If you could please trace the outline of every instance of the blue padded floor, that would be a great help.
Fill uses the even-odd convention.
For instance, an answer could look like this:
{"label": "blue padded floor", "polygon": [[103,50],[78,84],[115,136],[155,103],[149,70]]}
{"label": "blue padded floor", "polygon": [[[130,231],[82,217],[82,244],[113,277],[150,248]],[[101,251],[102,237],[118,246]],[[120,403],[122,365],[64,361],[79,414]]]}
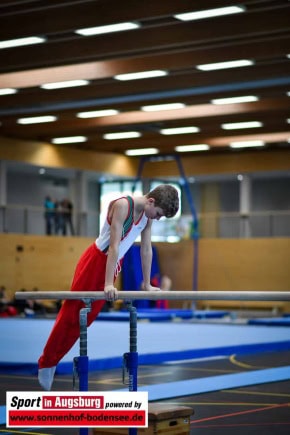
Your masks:
{"label": "blue padded floor", "polygon": [[[289,327],[280,327],[228,324],[193,323],[183,322],[138,322],[138,349],[140,365],[145,364],[157,364],[171,361],[216,356],[267,351],[290,350],[290,344]],[[1,372],[24,373],[37,373],[37,362],[54,323],[54,319],[4,318],[0,320],[0,368]],[[119,321],[104,321],[100,320],[93,323],[88,330],[88,350],[90,370],[102,370],[122,367],[123,354],[129,351],[129,322]],[[79,343],[77,342],[59,364],[56,373],[72,373],[72,362],[74,357],[79,355]]]}
{"label": "blue padded floor", "polygon": [[248,320],[248,324],[253,325],[261,325],[278,326],[282,326],[289,327],[290,325],[290,317],[286,316],[285,317],[275,318],[268,318],[250,319]]}
{"label": "blue padded floor", "polygon": [[[181,381],[165,383],[154,385],[149,385],[138,387],[138,391],[144,391],[148,392],[148,397],[149,401],[153,401],[199,394],[212,392],[227,389],[236,388],[267,383],[283,381],[290,379],[290,366],[286,366],[282,367],[259,370],[255,370],[247,372],[214,376],[197,379],[190,379]],[[125,389],[117,390],[123,392],[128,391]]]}

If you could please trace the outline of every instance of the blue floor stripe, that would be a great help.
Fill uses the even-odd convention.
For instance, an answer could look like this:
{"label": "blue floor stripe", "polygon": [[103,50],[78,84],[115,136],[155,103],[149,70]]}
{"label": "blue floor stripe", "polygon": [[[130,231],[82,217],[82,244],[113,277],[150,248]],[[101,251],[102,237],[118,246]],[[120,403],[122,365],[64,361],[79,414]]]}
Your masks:
{"label": "blue floor stripe", "polygon": [[[231,346],[223,346],[218,348],[196,349],[190,349],[182,351],[172,351],[156,353],[140,354],[138,356],[138,365],[147,365],[160,364],[169,361],[175,361],[187,359],[201,358],[224,355],[240,354],[250,354],[262,352],[290,351],[290,341],[284,341],[286,342],[266,343]],[[123,359],[122,355],[117,357],[114,357],[102,359],[89,358],[89,370],[92,371],[109,369],[122,368],[123,366]],[[56,371],[57,374],[65,374],[72,373],[73,363],[71,362],[63,362],[58,365]]]}
{"label": "blue floor stripe", "polygon": [[290,326],[290,317],[284,316],[286,317],[272,318],[268,318],[250,319],[248,320],[248,324],[251,325],[259,325],[278,326]]}
{"label": "blue floor stripe", "polygon": [[0,406],[0,425],[5,425],[6,423],[6,406]]}
{"label": "blue floor stripe", "polygon": [[[267,383],[283,381],[290,379],[290,366],[285,366],[283,367],[259,370],[234,374],[229,374],[196,379],[186,380],[168,383],[164,383],[155,385],[149,385],[138,388],[138,391],[144,391],[148,392],[149,401],[153,401],[199,394],[212,392],[227,389],[236,388]],[[129,391],[125,389],[115,391]]]}

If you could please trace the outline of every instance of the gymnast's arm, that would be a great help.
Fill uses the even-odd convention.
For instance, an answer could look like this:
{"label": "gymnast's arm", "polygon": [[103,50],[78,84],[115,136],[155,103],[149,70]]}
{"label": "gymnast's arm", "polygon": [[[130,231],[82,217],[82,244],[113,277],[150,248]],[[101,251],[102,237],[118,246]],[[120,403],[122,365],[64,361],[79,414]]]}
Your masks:
{"label": "gymnast's arm", "polygon": [[115,271],[118,259],[119,250],[119,246],[122,235],[123,228],[123,224],[126,218],[128,211],[128,203],[126,199],[121,198],[113,203],[111,209],[109,210],[110,230],[110,243],[107,254],[106,270],[105,275],[105,284],[104,289],[105,295],[107,300],[116,300],[118,296],[118,291],[114,284]]}
{"label": "gymnast's arm", "polygon": [[148,222],[141,234],[141,245],[140,249],[141,259],[142,271],[143,275],[144,289],[146,291],[160,291],[160,288],[152,286],[150,283],[151,274],[152,258],[151,232],[152,220],[148,218]]}

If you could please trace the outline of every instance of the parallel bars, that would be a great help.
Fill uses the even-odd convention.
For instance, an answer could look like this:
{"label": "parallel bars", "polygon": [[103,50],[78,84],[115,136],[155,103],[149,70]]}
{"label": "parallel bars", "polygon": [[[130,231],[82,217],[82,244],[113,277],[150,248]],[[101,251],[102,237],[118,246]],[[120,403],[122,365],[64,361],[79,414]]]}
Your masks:
{"label": "parallel bars", "polygon": [[[154,291],[150,292],[144,291],[120,291],[118,294],[118,300],[125,300],[128,309],[130,314],[130,351],[123,355],[123,384],[125,379],[125,369],[127,369],[129,376],[129,391],[137,391],[137,377],[138,363],[137,340],[137,313],[136,308],[132,305],[132,301],[144,299],[151,300],[227,300],[250,301],[290,301],[290,291],[283,292],[279,291],[275,292],[271,291],[195,291]],[[46,299],[61,300],[65,299],[76,300],[81,300],[85,303],[85,307],[80,310],[80,356],[74,359],[74,363],[79,377],[79,391],[88,391],[88,367],[87,344],[87,315],[90,310],[92,300],[105,300],[105,293],[102,291],[84,291],[80,292],[74,291],[49,291],[45,292],[15,292],[16,299]],[[80,428],[79,435],[88,435],[88,428]],[[128,435],[137,435],[137,428],[129,428]]]}
{"label": "parallel bars", "polygon": [[[140,300],[144,299],[151,300],[227,300],[250,301],[290,301],[290,291],[154,291],[150,292],[146,291],[118,291],[118,300]],[[51,299],[55,300],[70,299],[79,299],[83,300],[87,299],[94,300],[105,300],[105,295],[103,291],[99,291],[95,292],[91,291],[40,291],[38,292],[16,292],[15,295],[16,299]]]}

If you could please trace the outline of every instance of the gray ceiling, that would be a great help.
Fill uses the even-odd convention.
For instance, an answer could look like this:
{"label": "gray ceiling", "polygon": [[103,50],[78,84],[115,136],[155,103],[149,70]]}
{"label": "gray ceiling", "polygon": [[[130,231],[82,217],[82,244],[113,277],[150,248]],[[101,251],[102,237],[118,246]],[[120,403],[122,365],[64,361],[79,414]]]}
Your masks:
{"label": "gray ceiling", "polygon": [[[238,152],[229,148],[229,142],[256,139],[265,141],[266,146],[259,149],[262,154],[268,150],[289,148],[290,128],[290,99],[287,94],[290,90],[290,2],[286,0],[247,0],[240,3],[228,0],[161,0],[135,1],[131,0],[67,1],[2,0],[0,7],[0,41],[31,36],[43,36],[47,43],[0,50],[0,88],[17,88],[18,93],[0,96],[0,135],[5,137],[49,142],[55,137],[82,135],[88,138],[86,142],[65,146],[118,153],[131,148],[157,147],[164,154],[175,153],[175,145],[210,144],[210,153],[223,153]],[[244,13],[184,22],[174,18],[175,14],[240,4],[246,8]],[[129,21],[138,23],[140,27],[134,30],[86,37],[75,34],[77,29]],[[206,72],[196,69],[197,65],[227,61],[250,58],[255,65]],[[167,76],[131,81],[117,81],[113,75],[147,70],[166,70]],[[90,83],[86,86],[54,90],[40,89],[42,83],[68,80],[85,78]],[[211,99],[234,97],[249,95],[259,97],[256,102],[212,106]],[[40,115],[57,115],[57,122],[28,125],[17,124],[17,118]],[[75,117],[79,111],[115,109],[120,113],[107,117],[82,119]],[[182,103],[186,106],[182,109],[145,112],[140,110],[141,106],[169,103]],[[160,129],[185,126],[197,126],[200,132],[165,136],[160,134]],[[263,127],[238,130],[225,130],[220,127],[225,123],[259,121]],[[105,140],[102,136],[106,133],[136,131],[142,135],[138,138],[122,140]]]}

